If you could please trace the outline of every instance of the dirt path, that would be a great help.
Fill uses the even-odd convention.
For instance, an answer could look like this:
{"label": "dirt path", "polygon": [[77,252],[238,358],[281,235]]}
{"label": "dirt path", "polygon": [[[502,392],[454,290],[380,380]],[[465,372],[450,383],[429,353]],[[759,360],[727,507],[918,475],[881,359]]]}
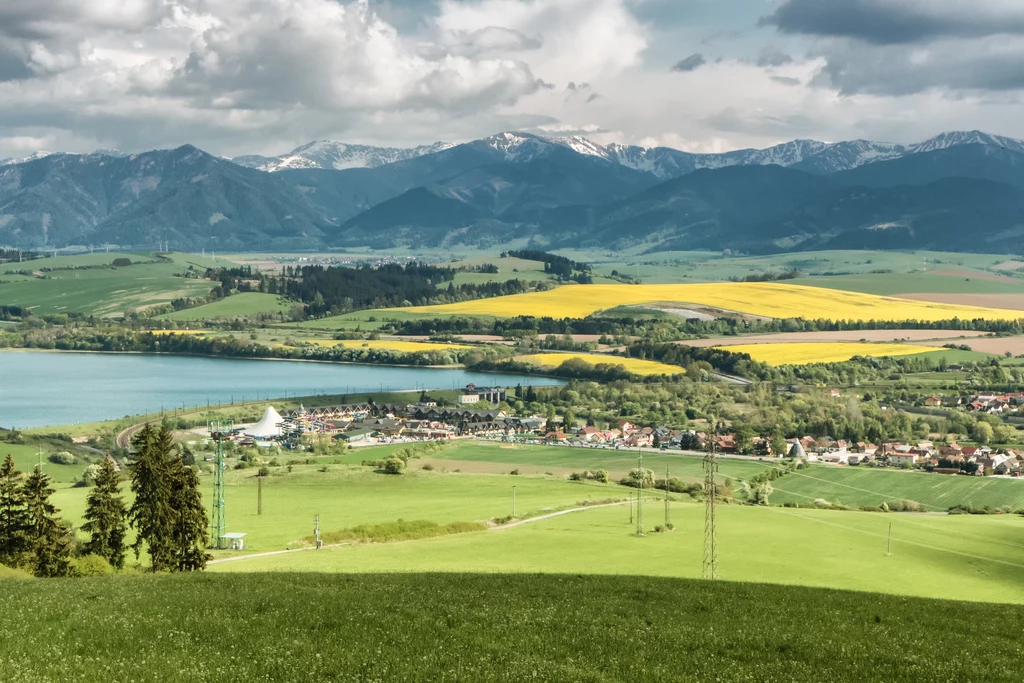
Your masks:
{"label": "dirt path", "polygon": [[618,502],[598,505],[586,506],[565,510],[554,512],[539,516],[526,519],[520,520],[503,525],[489,528],[488,531],[497,531],[511,528],[526,524],[543,520],[571,513],[588,510],[614,506],[626,505],[629,501],[622,501]]}
{"label": "dirt path", "polygon": [[[513,522],[500,526],[490,527],[487,531],[498,531],[571,513],[605,507],[626,505],[629,501],[621,501],[619,502],[588,506],[584,506],[576,508],[554,512],[539,516]],[[208,565],[220,564],[227,562],[246,560],[255,558],[279,555],[306,551],[317,550],[313,547],[299,548],[265,552],[221,558],[209,561]],[[353,545],[349,542],[324,545],[322,549]]]}

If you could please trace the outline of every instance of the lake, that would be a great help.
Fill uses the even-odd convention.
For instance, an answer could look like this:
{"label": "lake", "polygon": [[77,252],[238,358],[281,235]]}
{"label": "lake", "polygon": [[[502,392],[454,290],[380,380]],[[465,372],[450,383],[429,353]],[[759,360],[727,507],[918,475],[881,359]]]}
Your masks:
{"label": "lake", "polygon": [[322,394],[348,394],[415,389],[452,389],[471,383],[485,386],[546,385],[559,384],[559,380],[544,377],[474,372],[459,368],[447,369],[176,356],[22,351],[1,351],[0,356],[0,426],[25,428],[99,421],[167,409],[273,397]]}

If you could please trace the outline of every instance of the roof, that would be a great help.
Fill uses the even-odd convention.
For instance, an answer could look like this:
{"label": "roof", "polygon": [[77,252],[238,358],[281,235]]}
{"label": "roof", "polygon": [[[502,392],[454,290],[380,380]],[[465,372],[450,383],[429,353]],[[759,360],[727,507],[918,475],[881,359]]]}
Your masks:
{"label": "roof", "polygon": [[226,533],[219,537],[223,539],[234,540],[241,539],[247,536],[246,533],[236,532]]}
{"label": "roof", "polygon": [[281,425],[285,420],[272,406],[268,406],[259,422],[243,432],[247,435],[257,437],[265,437],[280,436],[282,433]]}

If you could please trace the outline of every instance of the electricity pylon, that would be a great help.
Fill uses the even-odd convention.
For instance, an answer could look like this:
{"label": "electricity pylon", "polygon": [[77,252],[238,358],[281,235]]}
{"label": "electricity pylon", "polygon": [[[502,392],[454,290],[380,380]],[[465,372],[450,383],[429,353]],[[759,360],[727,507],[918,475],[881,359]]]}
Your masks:
{"label": "electricity pylon", "polygon": [[210,548],[221,548],[222,539],[227,530],[226,519],[226,509],[224,487],[224,476],[225,470],[223,441],[229,436],[233,428],[233,423],[229,420],[214,420],[209,422],[209,432],[217,446],[217,450],[214,474],[214,488],[212,506],[211,533]]}
{"label": "electricity pylon", "polygon": [[709,580],[717,580],[719,576],[718,571],[717,542],[715,524],[715,499],[716,495],[715,475],[718,469],[717,457],[714,442],[711,447],[703,462],[705,474],[705,481],[704,486],[706,502],[705,511],[705,535],[704,539],[703,578]]}

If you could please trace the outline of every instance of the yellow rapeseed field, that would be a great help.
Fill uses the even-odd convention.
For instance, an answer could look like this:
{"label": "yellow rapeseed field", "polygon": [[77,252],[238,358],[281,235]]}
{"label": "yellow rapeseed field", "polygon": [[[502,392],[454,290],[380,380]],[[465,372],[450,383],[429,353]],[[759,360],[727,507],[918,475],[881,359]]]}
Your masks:
{"label": "yellow rapeseed field", "polygon": [[384,349],[410,353],[420,352],[441,351],[448,349],[465,349],[470,347],[466,345],[422,342],[416,341],[388,340],[304,340],[317,345],[327,347],[341,346],[348,348]]}
{"label": "yellow rapeseed field", "polygon": [[786,365],[803,365],[813,363],[844,362],[856,356],[875,357],[912,355],[937,351],[936,347],[893,343],[866,343],[850,342],[846,343],[812,342],[796,342],[773,344],[744,344],[715,347],[729,352],[749,354],[754,360],[775,366]]}
{"label": "yellow rapeseed field", "polygon": [[557,367],[567,360],[574,358],[581,359],[593,365],[603,364],[622,365],[630,372],[639,375],[681,374],[685,372],[682,367],[652,361],[595,354],[563,353],[543,353],[515,357],[517,361],[545,367]]}
{"label": "yellow rapeseed field", "polygon": [[505,317],[522,315],[581,318],[601,310],[618,306],[670,301],[684,308],[689,305],[773,318],[793,318],[843,320],[908,320],[936,321],[955,318],[1013,320],[1024,317],[1024,311],[975,307],[919,301],[783,283],[726,283],[629,285],[621,284],[566,285],[551,290],[439,305],[403,308],[401,311],[429,315],[482,315]]}

